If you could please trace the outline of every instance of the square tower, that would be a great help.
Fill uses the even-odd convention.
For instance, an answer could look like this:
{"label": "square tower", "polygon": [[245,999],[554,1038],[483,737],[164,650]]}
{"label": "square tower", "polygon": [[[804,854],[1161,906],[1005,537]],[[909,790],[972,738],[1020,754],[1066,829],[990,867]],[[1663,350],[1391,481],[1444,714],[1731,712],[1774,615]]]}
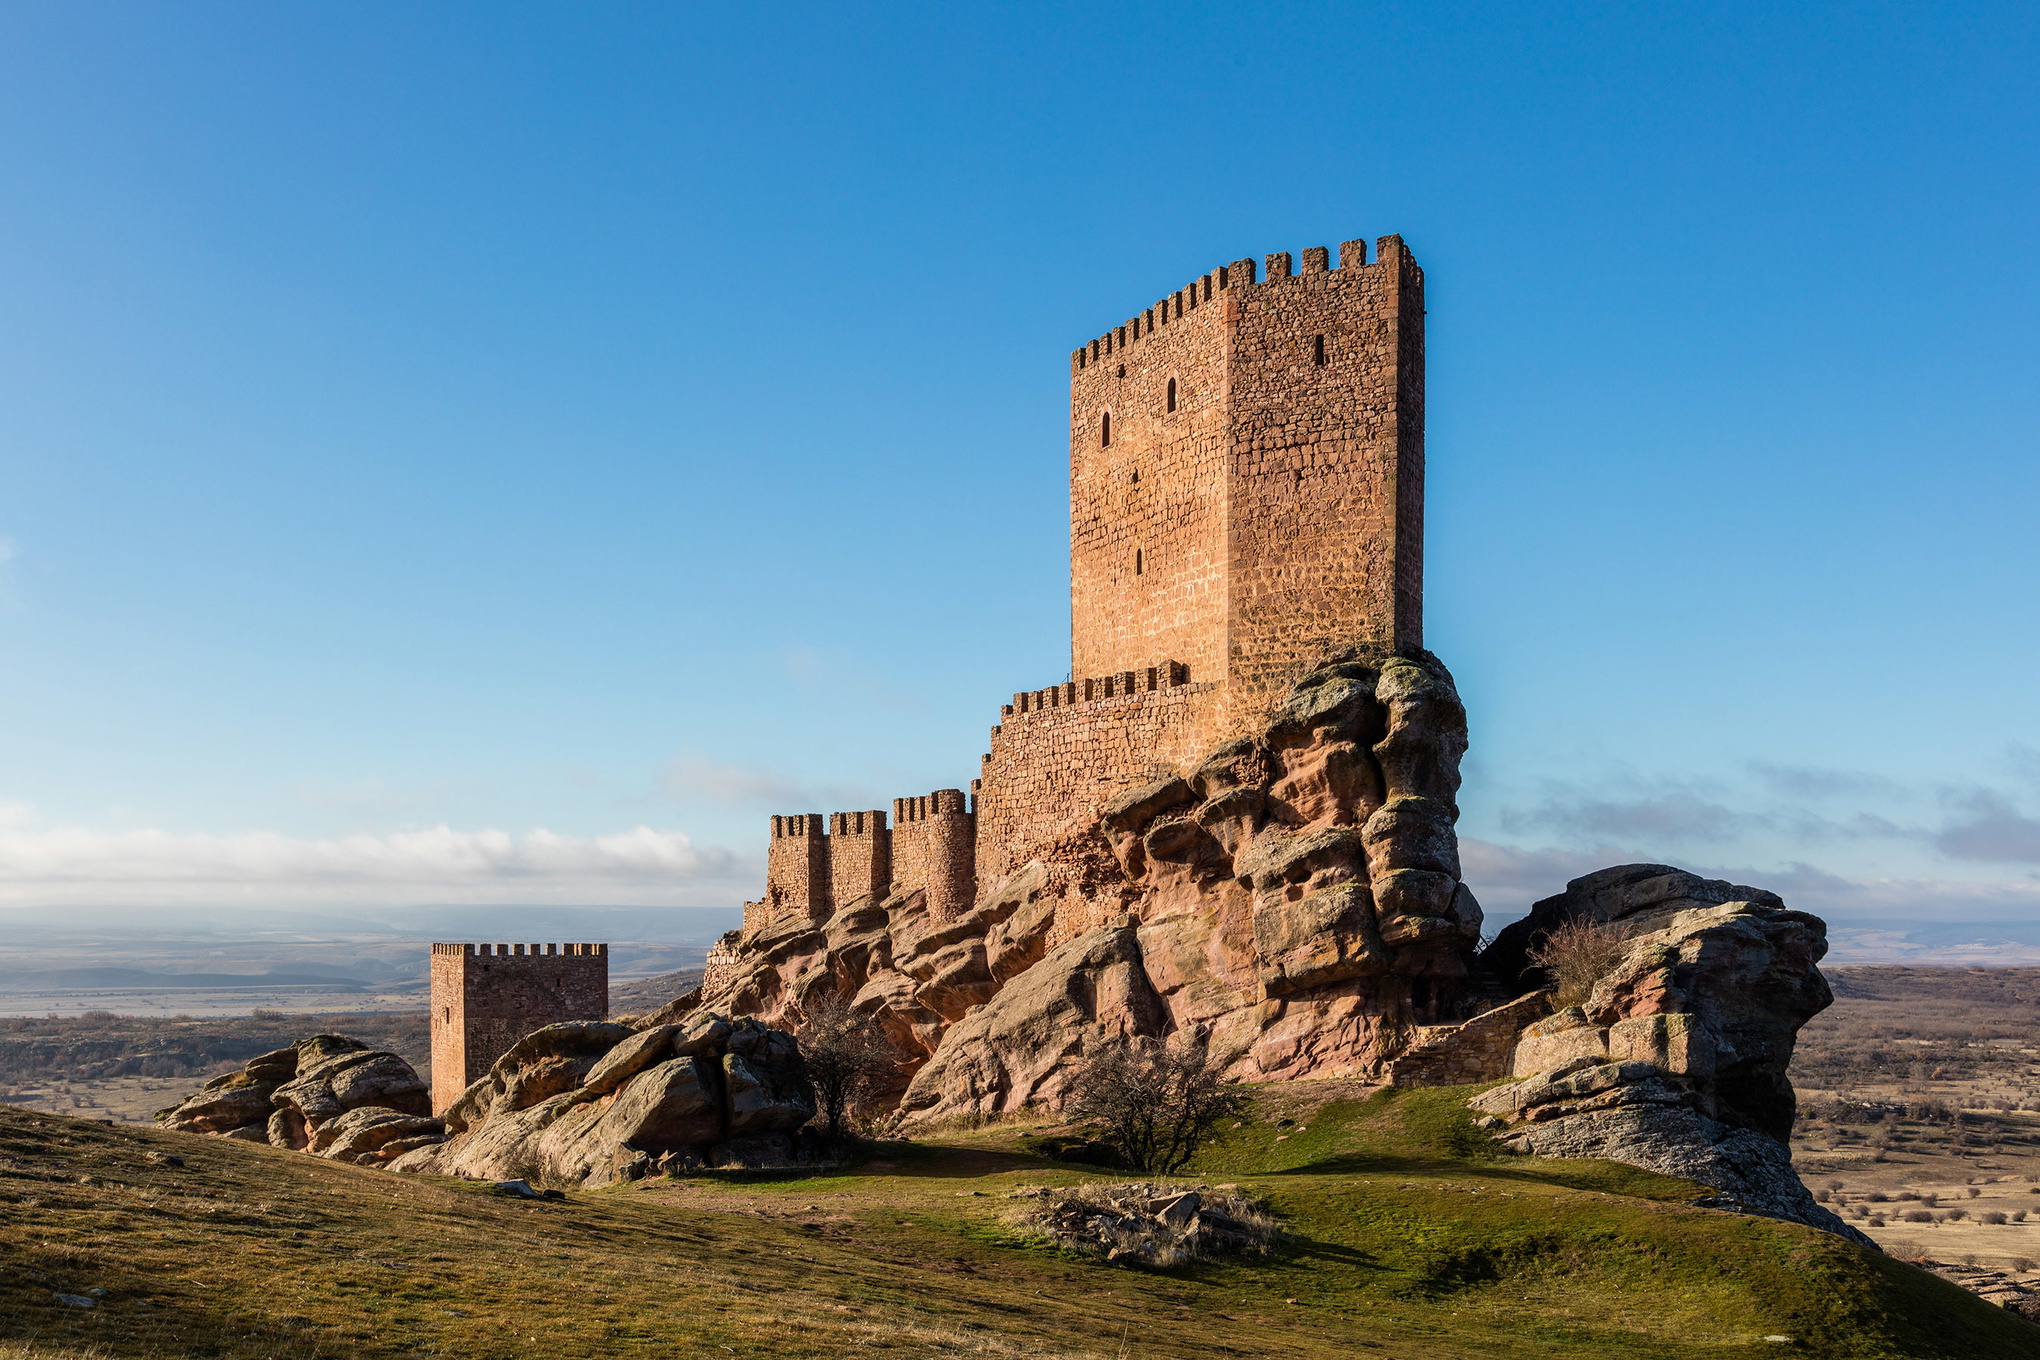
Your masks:
{"label": "square tower", "polygon": [[607,944],[514,944],[433,943],[430,969],[431,1009],[432,1104],[435,1115],[445,1110],[523,1036],[546,1025],[571,1020],[602,1020],[608,1017]]}
{"label": "square tower", "polygon": [[1300,675],[1331,652],[1356,646],[1388,653],[1421,647],[1423,456],[1423,276],[1400,237],[1387,236],[1369,264],[1364,240],[1344,243],[1335,269],[1326,248],[1306,249],[1298,272],[1287,253],[1269,255],[1264,279],[1247,259],[1207,274],[1072,355],[1071,456],[1072,674],[1093,677],[1182,662],[1191,682],[1216,685],[1194,743],[1209,745],[1273,706]]}

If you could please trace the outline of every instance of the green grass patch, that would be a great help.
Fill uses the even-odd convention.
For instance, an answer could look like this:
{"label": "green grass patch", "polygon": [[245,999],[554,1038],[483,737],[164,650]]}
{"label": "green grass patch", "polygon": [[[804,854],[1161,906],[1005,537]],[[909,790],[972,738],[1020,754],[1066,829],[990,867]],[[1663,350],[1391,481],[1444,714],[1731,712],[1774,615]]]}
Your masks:
{"label": "green grass patch", "polygon": [[[1509,1156],[1471,1124],[1455,1091],[1414,1091],[1325,1105],[1280,1124],[1277,1105],[1267,1095],[1192,1168],[1193,1178],[1242,1184],[1283,1213],[1290,1233],[1267,1258],[1200,1262],[1167,1271],[1119,1270],[1029,1238],[1012,1223],[1011,1188],[1128,1177],[1030,1154],[1023,1125],[874,1148],[854,1167],[784,1176],[659,1179],[537,1203],[210,1138],[121,1129],[0,1107],[0,1342],[39,1346],[54,1360],[103,1357],[692,1356],[1346,1357],[1377,1354],[1408,1360],[1520,1357],[2033,1357],[2040,1360],[2040,1331],[1929,1275],[1808,1229],[1686,1207],[1696,1187],[1626,1168]],[[52,1294],[107,1290],[94,1310],[62,1309]],[[182,1154],[184,1169],[146,1163],[150,1149]]]}

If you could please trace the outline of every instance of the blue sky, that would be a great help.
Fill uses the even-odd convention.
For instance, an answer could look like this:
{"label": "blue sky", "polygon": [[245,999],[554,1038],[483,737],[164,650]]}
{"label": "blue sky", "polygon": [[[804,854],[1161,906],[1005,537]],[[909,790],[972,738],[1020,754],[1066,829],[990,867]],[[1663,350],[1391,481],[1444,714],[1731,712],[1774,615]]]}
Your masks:
{"label": "blue sky", "polygon": [[1060,679],[1067,665],[1064,405],[1070,349],[1218,262],[1400,232],[1430,281],[1428,642],[1457,672],[1474,724],[1462,823],[1471,880],[1504,911],[1598,865],[1648,857],[1736,875],[1835,916],[2040,919],[2040,718],[2034,702],[2040,339],[2035,232],[2040,12],[2029,6],[1413,5],[147,5],[62,2],[0,11],[0,902],[56,913],[69,904],[499,902],[727,905],[757,890],[769,812],[864,807],[968,780],[1004,696]]}

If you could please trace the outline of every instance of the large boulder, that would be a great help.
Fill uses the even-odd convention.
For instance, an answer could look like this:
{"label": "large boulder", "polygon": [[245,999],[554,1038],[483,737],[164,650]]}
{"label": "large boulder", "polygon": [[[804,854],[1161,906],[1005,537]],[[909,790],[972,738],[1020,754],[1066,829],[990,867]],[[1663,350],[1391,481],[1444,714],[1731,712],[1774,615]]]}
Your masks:
{"label": "large boulder", "polygon": [[240,1071],[216,1077],[196,1094],[156,1115],[164,1127],[306,1151],[340,1160],[371,1162],[386,1160],[445,1136],[440,1120],[431,1118],[428,1085],[398,1054],[376,1050],[343,1035],[320,1034],[250,1060]]}
{"label": "large boulder", "polygon": [[391,1163],[397,1171],[467,1176],[498,1180],[522,1178],[556,1186],[597,1185],[662,1168],[794,1160],[803,1153],[791,1137],[815,1115],[814,1103],[794,1037],[746,1017],[731,1020],[715,1012],[695,1011],[670,1024],[647,1020],[640,1029],[609,1022],[572,1022],[548,1026],[526,1036],[463,1093],[445,1115],[450,1139],[416,1148]]}
{"label": "large boulder", "polygon": [[1513,1148],[1538,1155],[1611,1159],[1699,1182],[1717,1192],[1704,1203],[1801,1222],[1867,1243],[1867,1239],[1815,1202],[1792,1170],[1788,1146],[1795,1100],[1786,1073],[1798,1029],[1832,999],[1817,966],[1826,948],[1824,924],[1816,917],[1786,909],[1776,896],[1659,865],[1628,865],[1584,876],[1500,935],[1481,962],[1492,971],[1540,982],[1529,953],[1548,933],[1568,922],[1588,922],[1616,942],[1585,998],[1523,1026],[1514,1048],[1511,1081],[1471,1100]]}
{"label": "large boulder", "polygon": [[1059,1105],[1074,1065],[1106,1043],[1163,1033],[1168,1018],[1143,969],[1137,922],[1127,915],[1059,947],[950,1030],[936,1056],[916,1073],[901,1102],[900,1115],[911,1121],[927,1122],[1000,1113],[1035,1104]]}

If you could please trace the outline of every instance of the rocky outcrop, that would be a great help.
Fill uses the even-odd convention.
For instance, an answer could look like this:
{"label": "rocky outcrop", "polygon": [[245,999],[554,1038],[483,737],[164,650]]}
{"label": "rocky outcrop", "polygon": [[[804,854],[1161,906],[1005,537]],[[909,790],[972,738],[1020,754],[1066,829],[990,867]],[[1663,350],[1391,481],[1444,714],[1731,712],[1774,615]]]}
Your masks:
{"label": "rocky outcrop", "polygon": [[1231,1186],[1211,1187],[1137,1182],[1117,1185],[1088,1184],[1075,1187],[1022,1187],[1008,1193],[1008,1198],[1020,1201],[1019,1225],[1062,1248],[1100,1257],[1112,1265],[1168,1268],[1198,1259],[1241,1254],[1265,1254],[1277,1231],[1277,1221],[1266,1203]]}
{"label": "rocky outcrop", "polygon": [[696,1010],[678,1023],[647,1022],[641,1028],[596,1021],[556,1023],[526,1035],[445,1111],[446,1141],[415,1150],[392,1163],[393,1170],[553,1185],[597,1185],[660,1171],[698,1167],[791,1165],[812,1151],[796,1145],[794,1135],[816,1112],[793,1037],[749,1019]]}
{"label": "rocky outcrop", "polygon": [[250,1060],[240,1071],[217,1077],[196,1094],[156,1116],[165,1127],[306,1151],[329,1159],[377,1165],[444,1138],[442,1123],[430,1117],[429,1088],[407,1061],[393,1053],[375,1050],[347,1037],[325,1033]]}
{"label": "rocky outcrop", "polygon": [[1801,1222],[1869,1245],[1869,1240],[1813,1200],[1792,1169],[1788,1147],[1795,1102],[1786,1073],[1798,1029],[1832,999],[1816,965],[1826,949],[1824,924],[1813,916],[1789,910],[1772,894],[1656,865],[1630,865],[1586,875],[1503,932],[1481,961],[1496,972],[1542,981],[1529,967],[1529,948],[1547,932],[1565,921],[1587,920],[1620,937],[1621,947],[1583,1000],[1525,1026],[1514,1047],[1512,1081],[1471,1100],[1493,1129],[1518,1151],[1558,1157],[1605,1158],[1700,1182],[1717,1192],[1701,1203]]}
{"label": "rocky outcrop", "polygon": [[649,1018],[666,1024],[706,1009],[792,1024],[817,997],[838,996],[882,1026],[906,1059],[905,1114],[920,1123],[1057,1103],[1071,1067],[1100,1043],[1122,1036],[1194,1034],[1237,1079],[1376,1074],[1416,1026],[1459,1020],[1482,913],[1460,878],[1454,826],[1466,716],[1448,673],[1432,656],[1419,654],[1337,660],[1308,675],[1260,729],[1218,748],[1193,769],[1170,772],[1113,800],[1090,828],[981,892],[971,910],[952,920],[934,919],[921,892],[854,901],[820,922],[797,913],[759,919],[718,949],[708,984]]}

